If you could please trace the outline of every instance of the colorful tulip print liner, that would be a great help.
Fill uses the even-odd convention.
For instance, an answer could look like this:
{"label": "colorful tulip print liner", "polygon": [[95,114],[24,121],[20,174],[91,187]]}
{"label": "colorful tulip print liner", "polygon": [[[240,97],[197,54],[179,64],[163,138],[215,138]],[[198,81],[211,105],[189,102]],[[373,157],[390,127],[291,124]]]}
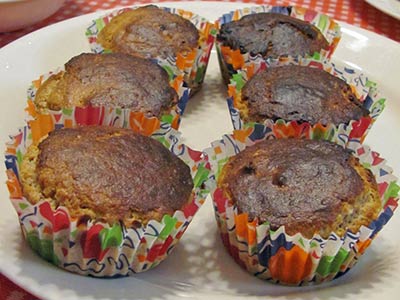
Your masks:
{"label": "colorful tulip print liner", "polygon": [[[166,113],[162,115],[159,119],[155,117],[147,117],[144,113],[125,108],[99,105],[99,106],[88,105],[84,107],[80,107],[64,108],[60,110],[52,110],[48,109],[46,113],[38,111],[34,103],[35,96],[38,90],[51,75],[64,71],[63,67],[56,70],[56,71],[45,74],[33,81],[27,92],[27,106],[26,110],[30,119],[41,118],[46,118],[54,125],[72,126],[75,121],[78,124],[89,125],[93,123],[100,125],[109,125],[119,127],[127,127],[128,124],[137,131],[145,132],[149,136],[162,122],[171,124],[174,129],[178,129],[180,124],[181,116],[188,100],[191,90],[183,86],[183,76],[176,76],[170,83],[177,93],[179,98],[177,105],[175,105]],[[86,120],[89,115],[93,120]]]}
{"label": "colorful tulip print liner", "polygon": [[[277,137],[286,137],[299,136],[309,138],[328,140],[343,145],[350,143],[356,143],[363,142],[373,124],[378,118],[385,107],[386,100],[377,87],[377,85],[369,76],[337,62],[318,59],[313,59],[286,57],[281,57],[278,59],[269,61],[246,64],[245,68],[240,71],[232,77],[228,89],[228,97],[227,102],[231,117],[232,122],[234,129],[249,128],[254,131],[254,135],[263,134],[266,127],[272,130]],[[268,68],[294,64],[304,66],[321,69],[345,81],[360,100],[365,108],[369,111],[369,115],[357,120],[352,120],[348,123],[334,124],[330,123],[326,124],[310,124],[305,122],[265,119],[263,124],[252,122],[245,123],[241,118],[238,104],[241,98],[241,91],[246,82],[254,75],[258,72]]]}
{"label": "colorful tulip print liner", "polygon": [[[160,57],[154,58],[155,62],[164,68],[168,73],[171,80],[182,76],[186,86],[191,88],[191,95],[195,93],[200,88],[205,76],[210,55],[214,42],[216,34],[216,30],[213,24],[209,23],[206,19],[191,12],[175,8],[159,7],[166,11],[180,16],[192,22],[199,31],[200,35],[198,47],[194,49],[189,53],[184,55],[180,53],[175,57],[169,57],[165,59]],[[134,9],[138,7],[131,7],[118,10],[104,16],[93,21],[87,29],[86,33],[92,52],[97,53],[110,52],[110,50],[104,49],[97,41],[97,36],[102,29],[110,22],[112,18],[125,11]],[[184,105],[180,110],[184,111]]]}
{"label": "colorful tulip print liner", "polygon": [[[71,272],[98,277],[113,277],[130,275],[148,270],[156,266],[169,255],[189,225],[208,193],[203,187],[203,182],[207,179],[209,171],[205,161],[201,157],[201,153],[188,148],[180,142],[180,134],[164,123],[152,136],[161,142],[172,152],[188,164],[191,170],[194,186],[192,193],[192,199],[182,210],[178,210],[171,216],[165,214],[161,221],[150,220],[148,224],[139,228],[126,228],[122,222],[111,225],[93,221],[86,217],[72,218],[65,207],[59,207],[53,210],[48,202],[43,200],[33,205],[24,198],[19,180],[19,166],[29,145],[42,137],[46,129],[40,130],[26,126],[20,129],[18,133],[12,137],[6,148],[5,160],[7,171],[7,184],[10,195],[10,199],[18,215],[23,234],[30,247],[43,258],[58,266]],[[47,126],[46,121],[43,126]]]}
{"label": "colorful tulip print liner", "polygon": [[239,265],[255,276],[278,283],[290,285],[307,285],[329,281],[342,275],[352,268],[385,224],[389,221],[397,207],[400,187],[397,183],[397,178],[392,175],[392,169],[386,165],[386,161],[367,146],[352,144],[350,149],[366,168],[370,169],[375,176],[381,198],[382,208],[377,219],[368,226],[364,226],[355,234],[348,231],[342,239],[332,232],[327,240],[316,234],[310,240],[298,233],[293,236],[286,234],[283,226],[274,231],[269,228],[268,222],[260,224],[256,221],[249,222],[247,213],[239,214],[236,206],[223,196],[222,190],[216,186],[216,181],[223,166],[230,157],[261,140],[271,138],[277,138],[272,131],[266,132],[263,137],[253,138],[250,130],[236,130],[230,135],[224,135],[221,140],[213,142],[211,148],[205,150],[206,158],[210,163],[212,171],[208,183],[213,200],[216,218],[224,246]]}
{"label": "colorful tulip print liner", "polygon": [[[334,52],[341,38],[340,26],[334,20],[327,16],[305,8],[293,6],[255,6],[230,12],[220,17],[216,22],[216,27],[219,30],[223,24],[238,20],[247,15],[267,12],[283,14],[289,16],[308,22],[317,27],[329,43],[329,47],[313,54],[312,57],[317,58],[330,58]],[[222,75],[226,83],[228,83],[230,77],[245,66],[248,62],[259,62],[269,60],[270,58],[263,58],[260,54],[252,55],[249,53],[241,53],[240,50],[234,50],[227,46],[223,46],[217,39],[216,46]]]}

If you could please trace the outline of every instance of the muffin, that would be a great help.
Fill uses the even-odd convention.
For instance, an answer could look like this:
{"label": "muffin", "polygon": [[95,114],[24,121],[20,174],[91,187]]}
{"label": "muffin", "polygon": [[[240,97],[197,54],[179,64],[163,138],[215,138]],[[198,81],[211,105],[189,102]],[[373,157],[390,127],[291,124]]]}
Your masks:
{"label": "muffin", "polygon": [[319,59],[289,58],[281,58],[276,61],[258,64],[249,64],[231,79],[228,89],[229,96],[227,100],[234,129],[247,128],[272,131],[280,137],[291,137],[296,136],[298,131],[302,131],[302,136],[308,138],[313,136],[344,145],[351,141],[363,142],[371,127],[385,107],[385,99],[371,78],[348,66],[334,61],[327,61]]}
{"label": "muffin", "polygon": [[337,125],[341,123],[348,123],[352,120],[356,120],[368,116],[369,111],[365,109],[349,85],[344,81],[318,68],[312,68],[304,66],[293,65],[270,68],[259,72],[246,82],[241,91],[241,96],[236,98],[238,101],[236,105],[240,112],[241,117],[244,122],[257,122],[262,123],[267,119],[275,120],[282,119],[286,121],[308,122],[312,124],[320,123],[324,125],[331,123]]}
{"label": "muffin", "polygon": [[[45,198],[55,210],[60,206],[67,208],[71,217],[76,218],[86,216],[96,222],[101,221],[112,225],[121,221],[128,227],[145,225],[152,219],[160,221],[165,214],[172,215],[175,211],[183,208],[191,199],[193,184],[189,167],[181,160],[168,151],[162,144],[151,138],[135,133],[129,129],[100,126],[86,126],[88,127],[68,128],[53,131],[49,133],[48,137],[37,145],[33,144],[29,147],[21,164],[20,171],[23,195],[32,205]],[[174,176],[161,172],[168,169]]]}
{"label": "muffin", "polygon": [[280,226],[285,226],[285,232],[290,235],[300,233],[310,240],[316,233],[326,240],[332,232],[343,238],[347,230],[355,234],[362,225],[367,226],[377,217],[381,207],[380,199],[375,179],[370,171],[364,168],[350,152],[335,144],[325,141],[317,141],[302,139],[276,139],[263,141],[242,151],[238,155],[231,157],[221,170],[217,186],[222,190],[224,195],[238,208],[238,213],[247,213],[250,222],[256,218],[259,225],[268,222],[271,230],[277,230]]}
{"label": "muffin", "polygon": [[200,88],[203,79],[214,37],[211,33],[212,25],[189,12],[158,7],[153,5],[148,5],[131,9],[125,9],[106,17],[109,21],[102,24],[96,21],[88,30],[87,34],[95,52],[108,51],[125,53],[131,55],[152,59],[167,69],[173,77],[184,73],[184,81],[191,90],[192,94]]}
{"label": "muffin", "polygon": [[[334,49],[340,37],[338,25],[327,17],[298,7],[266,7],[252,8],[245,10],[239,10],[233,13],[225,15],[219,19],[219,32],[217,36],[217,47],[222,77],[227,85],[231,77],[239,69],[241,69],[246,61],[277,59],[282,56],[303,57],[320,56],[329,56]],[[325,22],[317,22],[322,18]]]}
{"label": "muffin", "polygon": [[[57,129],[44,136],[36,127],[25,126],[13,137],[6,150],[7,181],[11,201],[18,214],[23,235],[30,247],[42,257],[59,267],[78,274],[99,277],[112,277],[125,276],[151,269],[167,258],[186,230],[208,193],[203,187],[205,180],[208,176],[208,168],[199,153],[181,144],[178,132],[165,125],[157,130],[152,137],[142,136],[129,129],[104,126],[75,126]],[[40,126],[47,126],[45,121]]]}
{"label": "muffin", "polygon": [[39,113],[45,113],[49,110],[57,111],[63,108],[82,107],[89,105],[119,107],[125,109],[142,112],[148,117],[156,117],[160,119],[163,114],[169,114],[178,101],[178,93],[170,86],[167,72],[157,65],[148,60],[120,53],[106,54],[99,54],[83,53],[69,60],[65,65],[65,70],[51,76],[41,84],[37,91],[33,101]]}
{"label": "muffin", "polygon": [[282,55],[300,56],[311,55],[315,52],[319,52],[323,49],[327,49],[329,45],[327,40],[318,29],[318,28],[311,24],[299,19],[278,13],[260,13],[243,16],[240,20],[222,24],[216,40],[223,46],[229,47],[233,50],[240,50],[241,53],[250,53],[254,56],[258,54],[265,58],[270,57],[276,58]]}
{"label": "muffin", "polygon": [[104,48],[115,52],[119,52],[141,57],[150,58],[160,57],[164,59],[168,57],[176,57],[179,52],[185,55],[191,52],[193,48],[197,48],[200,35],[196,27],[188,20],[178,15],[170,13],[152,4],[132,10],[127,10],[116,16],[101,30],[98,36],[98,41]]}
{"label": "muffin", "polygon": [[205,156],[211,167],[209,182],[216,218],[222,241],[228,252],[240,266],[259,278],[286,285],[307,285],[329,281],[344,274],[354,266],[382,228],[390,219],[398,204],[399,194],[399,187],[391,169],[379,155],[366,146],[356,143],[347,144],[345,148],[327,141],[294,138],[290,139],[280,139],[272,132],[264,132],[263,136],[255,137],[250,130],[235,130],[232,135],[226,135],[220,140],[212,143],[212,147],[205,150]]}

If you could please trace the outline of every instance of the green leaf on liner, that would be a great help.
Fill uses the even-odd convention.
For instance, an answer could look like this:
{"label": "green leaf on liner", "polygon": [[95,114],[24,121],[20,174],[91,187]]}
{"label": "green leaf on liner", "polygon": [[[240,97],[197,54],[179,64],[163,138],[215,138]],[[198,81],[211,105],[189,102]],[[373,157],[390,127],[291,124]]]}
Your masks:
{"label": "green leaf on liner", "polygon": [[33,250],[38,253],[41,257],[50,262],[52,262],[56,263],[53,248],[53,241],[51,240],[43,240],[39,239],[38,234],[38,233],[34,231],[27,234],[27,239],[28,243]]}
{"label": "green leaf on liner", "polygon": [[166,224],[160,233],[159,238],[163,239],[164,240],[168,237],[174,228],[177,222],[177,219],[172,217],[168,215],[164,215],[163,220],[162,218],[162,223]]}
{"label": "green leaf on liner", "polygon": [[211,35],[216,35],[218,32],[219,31],[215,28],[214,28],[210,30]]}
{"label": "green leaf on liner", "polygon": [[95,20],[96,26],[96,27],[99,31],[105,27],[105,23],[103,19],[101,18]]}
{"label": "green leaf on liner", "polygon": [[239,73],[235,74],[232,77],[233,82],[237,83],[236,84],[236,90],[239,91],[240,91],[245,84],[246,82],[243,78],[243,76]]}
{"label": "green leaf on liner", "polygon": [[20,210],[21,209],[23,210],[26,209],[29,205],[25,203],[19,203]]}
{"label": "green leaf on liner", "polygon": [[68,116],[72,116],[73,113],[73,109],[69,108],[63,108],[62,111],[63,114]]}
{"label": "green leaf on liner", "polygon": [[394,198],[398,197],[398,195],[400,191],[400,187],[396,182],[392,181],[389,185],[389,186],[386,190],[384,196],[384,203],[386,203],[389,198]]}
{"label": "green leaf on liner", "polygon": [[365,83],[366,87],[372,88],[370,87],[376,88],[377,84],[374,82],[367,79],[366,81],[366,85]]}
{"label": "green leaf on liner", "polygon": [[324,15],[320,15],[320,16],[317,26],[320,30],[321,31],[325,31],[329,22],[329,21],[328,17]]}
{"label": "green leaf on liner", "polygon": [[162,66],[163,68],[167,73],[169,77],[169,79],[170,81],[174,79],[174,75],[175,76],[173,71],[171,67],[164,65]]}
{"label": "green leaf on liner", "polygon": [[23,155],[21,151],[19,149],[16,151],[16,155],[17,161],[19,165],[21,164],[23,159]]}
{"label": "green leaf on liner", "polygon": [[121,226],[119,224],[115,224],[110,228],[106,228],[102,229],[100,233],[101,247],[102,250],[113,247],[117,247],[121,245],[123,238]]}
{"label": "green leaf on liner", "polygon": [[347,258],[349,254],[350,253],[345,250],[346,249],[340,248],[337,254],[331,264],[329,271],[330,274],[335,274],[339,272],[340,270],[340,268],[343,263]]}
{"label": "green leaf on liner", "polygon": [[171,124],[173,120],[173,116],[169,114],[165,114],[167,115],[162,115],[161,117],[161,121],[164,122]]}
{"label": "green leaf on liner", "polygon": [[317,268],[316,272],[322,276],[322,277],[326,277],[330,272],[330,266],[334,259],[334,257],[332,256],[323,256],[320,261]]}
{"label": "green leaf on liner", "polygon": [[197,71],[196,76],[194,81],[197,83],[201,83],[203,80],[206,68],[206,66],[202,66],[198,68],[197,67]]}
{"label": "green leaf on liner", "polygon": [[76,238],[78,231],[78,229],[76,229],[71,232],[71,236],[74,240]]}
{"label": "green leaf on liner", "polygon": [[198,169],[194,178],[193,181],[195,187],[200,187],[207,179],[210,171],[206,168],[205,167],[203,163],[198,165]]}

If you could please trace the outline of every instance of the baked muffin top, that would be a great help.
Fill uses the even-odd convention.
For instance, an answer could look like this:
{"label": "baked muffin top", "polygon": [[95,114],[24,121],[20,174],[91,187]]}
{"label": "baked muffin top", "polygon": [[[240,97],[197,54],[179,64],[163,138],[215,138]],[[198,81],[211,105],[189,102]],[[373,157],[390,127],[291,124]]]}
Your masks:
{"label": "baked muffin top", "polygon": [[249,53],[253,55],[260,54],[264,57],[271,57],[275,58],[281,55],[302,56],[311,55],[315,52],[319,52],[323,49],[327,49],[329,44],[320,31],[313,25],[304,21],[285,15],[277,13],[257,13],[244,16],[239,20],[222,24],[217,38],[224,46],[228,46],[234,50],[239,49],[242,54]]}
{"label": "baked muffin top", "polygon": [[185,54],[198,47],[199,33],[196,27],[188,20],[176,14],[168,12],[163,9],[153,5],[148,5],[131,10],[128,10],[114,17],[100,32],[98,36],[98,41],[104,48],[117,52],[121,52],[142,57],[148,58],[163,57],[161,58],[174,57],[179,53]]}
{"label": "baked muffin top", "polygon": [[96,54],[84,53],[74,57],[65,64],[65,70],[52,76],[43,83],[37,92],[34,101],[37,108],[40,112],[44,112],[48,109],[57,110],[74,106],[101,105],[117,106],[143,112],[149,117],[154,116],[158,117],[171,108],[179,100],[176,92],[169,84],[169,78],[167,72],[155,63],[145,59],[124,54]]}
{"label": "baked muffin top", "polygon": [[223,169],[217,184],[222,188],[230,200],[237,205],[239,212],[247,212],[250,219],[257,218],[260,224],[268,221],[273,230],[285,225],[286,233],[293,234],[300,232],[309,239],[317,232],[326,239],[332,231],[342,236],[348,227],[352,232],[357,232],[361,225],[367,225],[376,218],[381,206],[376,182],[371,172],[360,165],[359,160],[339,146],[329,142],[297,139],[277,139],[264,141],[247,148],[235,156],[231,157]]}
{"label": "baked muffin top", "polygon": [[95,220],[107,222],[111,224],[122,220],[128,227],[138,223],[145,224],[150,219],[160,220],[164,214],[172,214],[190,201],[193,185],[189,167],[160,143],[152,138],[143,136],[127,129],[97,126],[89,126],[77,128],[56,130],[52,132],[37,146],[31,146],[24,158],[21,170],[21,178],[24,194],[30,202],[34,203],[46,198],[54,207],[63,206],[67,207],[71,216],[75,217],[88,216]]}
{"label": "baked muffin top", "polygon": [[329,123],[337,124],[342,123],[347,123],[353,120],[357,120],[369,114],[368,110],[364,108],[362,104],[346,82],[320,69],[294,65],[280,67],[269,68],[254,75],[244,86],[241,92],[241,102],[238,107],[244,120],[262,122],[266,119],[283,119],[287,121],[303,121],[313,123],[311,124],[321,123],[325,125]]}

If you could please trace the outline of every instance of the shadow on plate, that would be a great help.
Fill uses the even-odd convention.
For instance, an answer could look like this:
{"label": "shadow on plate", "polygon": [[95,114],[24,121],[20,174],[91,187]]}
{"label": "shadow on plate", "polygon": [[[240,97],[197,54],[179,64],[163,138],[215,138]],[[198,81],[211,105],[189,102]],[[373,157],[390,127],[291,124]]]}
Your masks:
{"label": "shadow on plate", "polygon": [[[159,285],[163,283],[170,286],[174,286],[184,292],[207,296],[216,295],[228,295],[246,298],[257,296],[270,297],[274,299],[350,299],[357,298],[357,294],[364,295],[370,290],[377,293],[377,286],[384,281],[385,287],[389,287],[390,283],[395,284],[389,280],[397,270],[396,265],[397,261],[395,247],[386,241],[378,238],[379,247],[373,245],[361,259],[355,267],[346,274],[332,282],[319,285],[304,287],[294,287],[282,286],[264,281],[254,277],[238,266],[225,250],[219,236],[214,220],[209,220],[204,226],[210,230],[207,236],[194,233],[187,235],[180,245],[169,259],[157,270],[150,271],[156,273],[151,280]],[[169,266],[180,266],[175,268],[176,272],[169,273]]]}
{"label": "shadow on plate", "polygon": [[286,287],[263,281],[252,276],[238,266],[225,250],[219,237],[213,215],[210,198],[202,208],[200,217],[194,220],[179,244],[171,254],[169,258],[154,269],[134,276],[115,279],[97,279],[73,274],[55,267],[41,259],[33,253],[22,239],[18,226],[13,222],[5,222],[6,226],[0,226],[0,236],[7,236],[7,245],[1,247],[2,251],[12,251],[11,262],[18,270],[19,281],[36,288],[39,294],[44,296],[57,295],[57,298],[67,299],[164,299],[191,298],[204,299],[208,297],[214,298],[223,295],[232,298],[249,298],[257,296],[269,297],[277,299],[353,299],[371,293],[379,293],[379,288],[383,286],[387,288],[396,284],[394,280],[398,265],[397,262],[395,245],[381,236],[375,242],[354,268],[345,275],[331,283],[307,287]]}

